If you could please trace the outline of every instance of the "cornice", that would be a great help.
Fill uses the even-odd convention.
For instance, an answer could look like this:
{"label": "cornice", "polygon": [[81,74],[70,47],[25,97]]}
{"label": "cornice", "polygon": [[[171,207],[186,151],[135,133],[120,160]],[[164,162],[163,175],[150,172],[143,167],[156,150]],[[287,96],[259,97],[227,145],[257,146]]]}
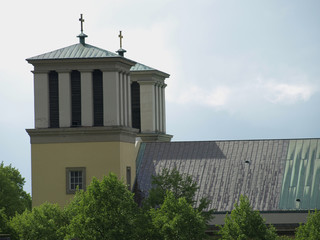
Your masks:
{"label": "cornice", "polygon": [[26,129],[26,130],[30,137],[31,144],[61,143],[69,143],[92,142],[116,142],[114,141],[134,143],[138,130],[136,129],[125,127],[78,127],[76,128],[48,128],[30,129]]}

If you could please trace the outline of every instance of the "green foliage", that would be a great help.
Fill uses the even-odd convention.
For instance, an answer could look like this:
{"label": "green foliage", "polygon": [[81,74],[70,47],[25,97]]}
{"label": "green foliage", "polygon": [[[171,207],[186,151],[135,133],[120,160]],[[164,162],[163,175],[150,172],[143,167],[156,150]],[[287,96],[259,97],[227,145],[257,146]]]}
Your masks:
{"label": "green foliage", "polygon": [[137,227],[138,206],[133,199],[133,194],[127,190],[127,188],[124,183],[120,182],[114,174],[111,174],[100,181],[94,178],[91,184],[88,186],[87,191],[78,191],[74,199],[68,207],[67,211],[71,221],[68,229],[69,237],[73,238],[90,240],[91,239],[137,239],[136,229]]}
{"label": "green foliage", "polygon": [[14,231],[12,238],[28,240],[33,240],[37,239],[46,240],[55,240],[64,239],[65,233],[65,227],[67,224],[67,219],[62,209],[56,204],[45,203],[41,205],[32,209],[32,211],[26,210],[21,214],[16,214],[10,221],[10,226]]}
{"label": "green foliage", "polygon": [[11,233],[11,231],[9,225],[9,221],[7,215],[6,216],[5,211],[3,207],[1,210],[0,208],[0,234],[7,234]]}
{"label": "green foliage", "polygon": [[204,239],[205,235],[206,223],[200,212],[192,207],[184,197],[176,198],[172,192],[167,191],[164,201],[160,208],[156,209],[150,209],[150,214],[152,218],[152,222],[154,227],[158,233],[161,239],[168,240],[173,240],[177,239],[181,240],[186,239],[190,240],[197,239]]}
{"label": "green foliage", "polygon": [[163,169],[162,173],[156,176],[152,176],[152,188],[149,192],[149,196],[147,202],[151,207],[155,207],[161,205],[164,201],[167,191],[171,191],[176,199],[181,198],[179,197],[184,197],[186,201],[190,204],[194,203],[193,199],[196,192],[198,188],[196,183],[192,179],[192,177],[188,175],[184,175],[180,174],[178,170],[174,169],[171,171],[167,169]]}
{"label": "green foliage", "polygon": [[319,240],[320,238],[320,211],[315,210],[314,214],[309,212],[306,224],[302,225],[301,225],[297,228],[296,235],[296,239],[299,240],[305,239],[308,240]]}
{"label": "green foliage", "polygon": [[227,215],[225,219],[225,226],[221,227],[219,233],[222,237],[222,239],[233,240],[244,240],[248,239],[265,240],[270,240],[277,239],[275,228],[272,226],[267,227],[264,219],[260,215],[259,211],[255,211],[251,208],[250,203],[247,197],[241,196],[239,205],[236,203],[230,215]]}
{"label": "green foliage", "polygon": [[15,215],[16,212],[21,213],[26,209],[31,209],[31,199],[30,195],[23,190],[23,186],[25,182],[18,170],[14,168],[10,165],[5,167],[3,161],[0,165],[0,209],[4,209],[4,212],[9,218]]}
{"label": "green foliage", "polygon": [[[187,175],[180,174],[178,170],[174,168],[172,171],[167,169],[163,169],[162,173],[158,175],[152,177],[152,187],[146,200],[145,205],[150,208],[154,208],[160,206],[164,203],[165,198],[168,191],[172,192],[174,197],[178,199],[182,197],[184,198],[186,202],[192,206],[194,205],[194,199],[196,192],[198,189],[197,183],[193,180],[191,176]],[[206,210],[210,203],[208,199],[204,197],[200,201],[198,208],[198,210],[202,215],[208,222],[212,218],[213,214],[213,210]]]}
{"label": "green foliage", "polygon": [[[1,230],[11,234],[11,240],[20,239],[30,240],[33,239],[49,240],[70,239],[86,240],[107,239],[134,239],[144,240],[151,239],[155,240],[176,239],[202,239],[205,237],[206,219],[201,212],[208,204],[205,200],[197,210],[192,207],[192,199],[196,190],[195,184],[189,179],[182,184],[178,182],[186,180],[175,174],[175,178],[168,178],[174,182],[174,187],[186,184],[183,188],[177,187],[174,192],[167,191],[159,208],[139,208],[133,199],[133,194],[128,190],[126,185],[117,178],[113,173],[99,181],[94,178],[91,184],[88,186],[86,191],[78,191],[73,199],[64,210],[57,205],[47,203],[35,208],[31,211],[27,209],[21,214],[16,214],[11,220],[5,214],[4,209],[0,210],[0,218]],[[184,188],[188,190],[187,199],[183,197]],[[168,184],[168,188],[172,189]]]}
{"label": "green foliage", "polygon": [[275,239],[278,240],[292,240],[293,238],[292,237],[284,236],[279,236]]}

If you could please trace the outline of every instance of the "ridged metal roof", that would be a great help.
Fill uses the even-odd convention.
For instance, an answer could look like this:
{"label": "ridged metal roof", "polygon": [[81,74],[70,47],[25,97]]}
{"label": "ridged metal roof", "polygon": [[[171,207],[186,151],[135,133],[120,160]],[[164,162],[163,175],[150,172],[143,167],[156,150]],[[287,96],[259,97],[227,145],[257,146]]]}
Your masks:
{"label": "ridged metal roof", "polygon": [[101,58],[116,57],[120,57],[118,54],[105,50],[99,48],[88,44],[82,44],[78,43],[70,46],[53,51],[43,54],[30,58],[26,59],[29,61],[36,60],[45,60],[66,59],[72,59],[91,58]]}
{"label": "ridged metal roof", "polygon": [[[80,59],[101,58],[111,58],[115,57],[120,58],[125,58],[115,53],[97,47],[87,44],[83,44],[79,43],[70,46],[53,51],[29,58],[26,60],[29,62],[41,60],[51,60],[74,59]],[[152,68],[140,63],[136,63],[135,65],[131,67],[130,71],[137,72],[155,71],[162,74],[169,78],[169,74],[160,71],[156,69]],[[133,62],[132,60],[126,59],[128,60]]]}
{"label": "ridged metal roof", "polygon": [[291,140],[289,146],[286,162],[284,176],[284,180],[282,186],[280,205],[281,209],[320,209],[320,139],[310,139],[308,140]]}
{"label": "ridged metal roof", "polygon": [[170,75],[166,73],[150,67],[140,63],[136,63],[136,65],[132,66],[130,70],[131,72],[139,74],[140,73],[155,73],[159,74],[167,79]]}
{"label": "ridged metal roof", "polygon": [[[320,140],[264,140],[230,141],[190,142],[142,143],[137,161],[137,186],[145,197],[151,187],[151,176],[159,173],[165,168],[177,168],[179,172],[191,175],[198,184],[199,188],[195,199],[198,203],[203,196],[209,197],[211,203],[209,207],[221,211],[231,211],[235,202],[239,199],[240,194],[247,195],[253,208],[262,211],[296,210],[320,208],[320,152]],[[293,187],[288,182],[295,182],[297,186],[307,186],[302,190],[291,191],[288,187]],[[293,204],[298,197],[305,205],[297,206]],[[312,161],[301,163],[302,156],[308,156]],[[298,150],[301,143],[305,147]],[[292,160],[293,151],[296,159]],[[292,168],[288,161],[292,161]],[[299,195],[302,191],[306,194]],[[308,185],[305,179],[309,179]]]}
{"label": "ridged metal roof", "polygon": [[156,69],[149,67],[140,63],[137,63],[135,66],[131,67],[130,71],[156,71],[154,70],[158,71]]}

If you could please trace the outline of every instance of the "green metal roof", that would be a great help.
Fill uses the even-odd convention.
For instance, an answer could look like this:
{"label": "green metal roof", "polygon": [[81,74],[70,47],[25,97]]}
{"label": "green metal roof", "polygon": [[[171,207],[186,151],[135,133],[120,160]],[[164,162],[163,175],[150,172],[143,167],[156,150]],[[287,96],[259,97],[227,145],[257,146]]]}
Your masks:
{"label": "green metal roof", "polygon": [[165,77],[169,77],[169,74],[160,71],[156,69],[152,68],[140,63],[137,63],[118,54],[103,49],[87,44],[83,44],[79,43],[70,46],[53,51],[29,58],[26,60],[29,62],[41,60],[52,60],[75,59],[79,59],[102,58],[120,58],[125,59],[137,64],[133,65],[130,70],[134,72],[149,72],[153,71],[159,73]]}
{"label": "green metal roof", "polygon": [[320,139],[304,139],[302,140],[290,140],[287,156],[283,181],[282,186],[280,202],[280,209],[320,209]]}
{"label": "green metal roof", "polygon": [[156,73],[161,75],[166,78],[168,78],[170,75],[166,73],[150,67],[140,63],[136,63],[135,65],[131,67],[130,71],[132,72],[139,73]]}
{"label": "green metal roof", "polygon": [[45,60],[66,59],[72,59],[91,58],[99,58],[118,57],[122,57],[117,54],[106,50],[104,50],[99,48],[88,44],[83,44],[79,43],[70,46],[53,51],[46,53],[30,58],[27,59],[27,61],[38,60]]}
{"label": "green metal roof", "polygon": [[134,71],[157,71],[157,70],[148,66],[144,65],[140,63],[138,63],[134,66],[130,68],[132,69],[129,70]]}

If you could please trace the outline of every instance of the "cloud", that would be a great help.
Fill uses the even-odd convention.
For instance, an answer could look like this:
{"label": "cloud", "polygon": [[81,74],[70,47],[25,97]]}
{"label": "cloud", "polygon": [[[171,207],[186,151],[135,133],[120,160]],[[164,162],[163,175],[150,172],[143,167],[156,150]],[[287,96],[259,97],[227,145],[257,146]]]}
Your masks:
{"label": "cloud", "polygon": [[220,86],[212,89],[205,89],[198,86],[193,85],[184,89],[185,91],[179,95],[177,97],[174,101],[176,100],[178,103],[183,104],[204,105],[206,105],[214,107],[220,107],[226,105],[230,96],[231,91],[228,87],[224,86]]}
{"label": "cloud", "polygon": [[312,85],[308,84],[294,84],[282,83],[278,83],[274,81],[269,81],[263,84],[263,88],[265,88],[265,93],[264,95],[267,100],[268,101],[277,104],[277,103],[284,104],[293,104],[300,101],[308,101],[315,92],[316,90]]}
{"label": "cloud", "polygon": [[170,92],[168,99],[171,102],[175,102],[184,105],[193,105],[206,106],[218,110],[224,110],[233,113],[245,109],[251,109],[260,108],[265,104],[269,103],[276,105],[292,105],[301,102],[306,102],[319,90],[311,83],[306,82],[304,83],[289,83],[284,81],[280,81],[258,78],[250,80],[226,85],[213,85],[204,87],[199,85],[184,84],[183,88],[175,86],[174,95]]}

